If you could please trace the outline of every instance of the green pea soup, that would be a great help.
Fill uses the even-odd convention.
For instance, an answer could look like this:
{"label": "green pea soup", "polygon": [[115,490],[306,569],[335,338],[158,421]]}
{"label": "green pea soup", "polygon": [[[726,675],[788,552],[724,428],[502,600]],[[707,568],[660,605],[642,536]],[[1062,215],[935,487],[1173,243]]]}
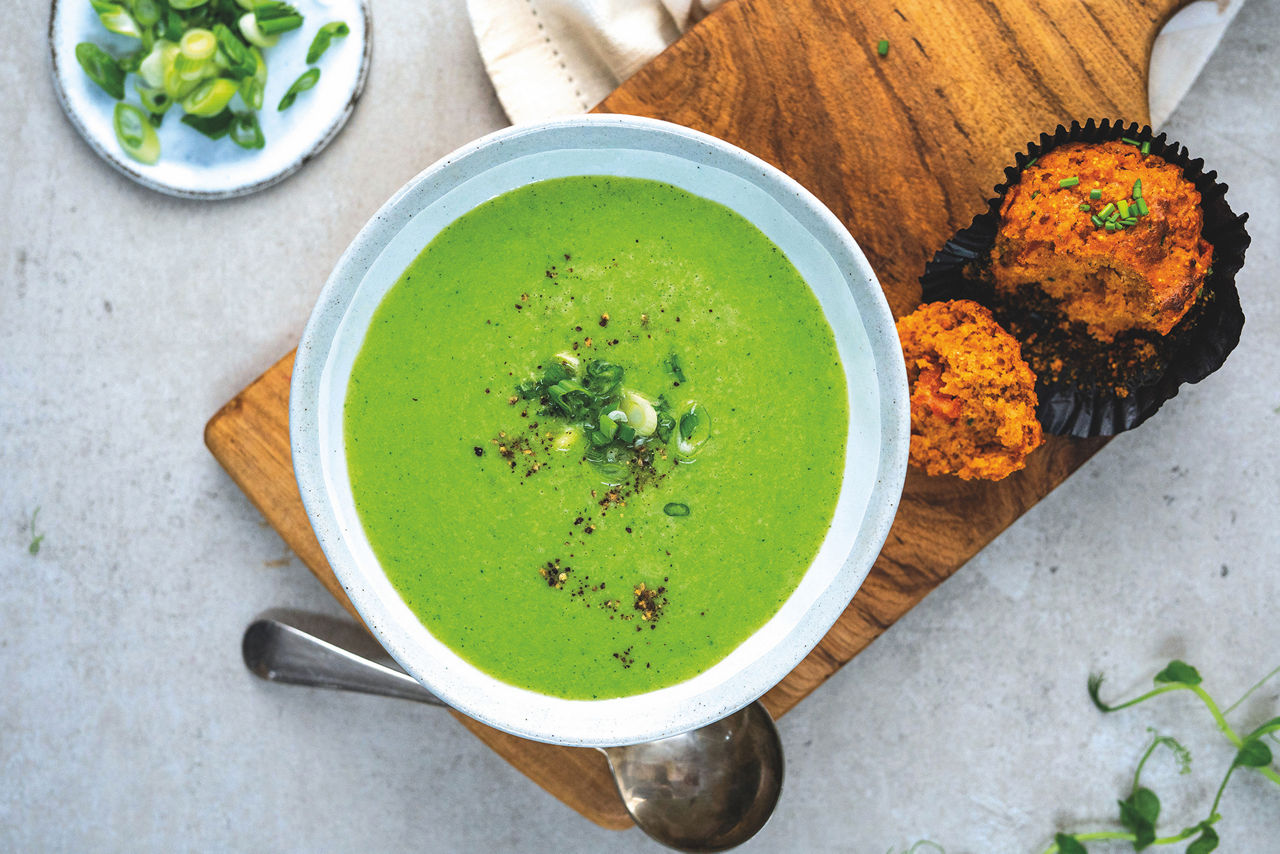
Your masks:
{"label": "green pea soup", "polygon": [[[354,503],[370,544],[390,582],[430,632],[468,662],[501,681],[559,698],[600,699],[638,694],[681,682],[713,666],[770,619],[794,590],[827,536],[840,490],[849,418],[845,379],[833,335],[816,298],[786,256],[758,229],[734,211],[668,184],[635,178],[580,176],[533,183],[486,201],[444,228],[406,269],[378,306],[351,372],[344,408],[346,455]],[[590,364],[609,366],[622,376],[620,391],[657,403],[676,423],[668,439],[636,437],[644,453],[622,450],[622,468],[599,463],[592,425],[576,424],[545,394],[523,397],[520,390],[558,364],[583,378]],[[685,453],[682,417],[693,411],[699,424],[697,451]]]}

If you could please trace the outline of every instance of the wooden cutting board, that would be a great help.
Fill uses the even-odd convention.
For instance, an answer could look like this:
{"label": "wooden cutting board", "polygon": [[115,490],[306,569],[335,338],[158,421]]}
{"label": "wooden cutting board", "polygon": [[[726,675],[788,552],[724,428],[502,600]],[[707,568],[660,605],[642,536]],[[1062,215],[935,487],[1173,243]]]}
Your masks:
{"label": "wooden cutting board", "polygon": [[[1016,150],[1058,124],[1096,116],[1148,123],[1147,76],[1152,44],[1161,25],[1184,0],[730,0],[611,95],[597,110],[642,115],[681,123],[733,142],[786,171],[822,199],[848,227],[876,270],[895,315],[912,310],[919,299],[918,277],[937,246],[978,212]],[[762,699],[775,718],[787,712],[1098,450],[1104,441],[1050,439],[1024,470],[995,485],[909,474],[896,520],[874,569],[832,630],[801,664]],[[289,545],[341,603],[351,607],[327,564],[301,505],[291,466],[287,422],[291,355],[277,363],[214,416],[204,434],[210,450]],[[611,829],[631,826],[601,756],[593,750],[555,747],[511,737],[457,714],[463,724],[528,776],[590,820]],[[891,47],[884,58],[875,49],[882,37]]]}

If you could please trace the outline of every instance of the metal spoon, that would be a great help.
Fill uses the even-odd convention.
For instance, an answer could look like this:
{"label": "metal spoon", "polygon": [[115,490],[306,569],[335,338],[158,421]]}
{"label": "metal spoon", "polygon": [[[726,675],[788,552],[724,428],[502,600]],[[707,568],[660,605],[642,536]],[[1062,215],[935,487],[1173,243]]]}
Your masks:
{"label": "metal spoon", "polygon": [[[655,841],[674,849],[692,852],[727,851],[751,838],[767,821],[778,802],[783,774],[781,742],[772,718],[758,701],[721,720],[684,734],[630,746],[599,748],[607,758],[624,805],[638,826]],[[266,680],[396,697],[441,706],[447,705],[407,674],[367,659],[276,620],[261,619],[248,626],[241,646],[245,663],[252,673]]]}

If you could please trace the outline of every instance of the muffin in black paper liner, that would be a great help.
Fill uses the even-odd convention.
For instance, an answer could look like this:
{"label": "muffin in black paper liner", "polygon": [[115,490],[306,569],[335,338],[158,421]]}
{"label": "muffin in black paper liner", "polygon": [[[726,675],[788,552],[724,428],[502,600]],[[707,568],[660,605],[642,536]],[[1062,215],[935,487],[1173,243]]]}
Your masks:
{"label": "muffin in black paper liner", "polygon": [[[1234,280],[1251,240],[1244,227],[1248,214],[1235,215],[1225,199],[1227,186],[1217,181],[1217,172],[1204,172],[1202,159],[1192,159],[1185,148],[1144,126],[1091,120],[1045,134],[1017,155],[985,211],[949,240],[927,265],[921,280],[924,302],[969,298],[991,309],[1000,323],[1022,343],[1024,356],[1037,373],[1038,417],[1047,433],[1077,437],[1108,436],[1137,427],[1177,393],[1183,383],[1196,383],[1219,368],[1239,341],[1244,320]],[[1111,344],[1102,344],[1090,336],[1081,324],[1067,324],[1049,297],[1024,289],[1013,299],[996,295],[988,261],[999,226],[1001,205],[1008,190],[1019,182],[1023,169],[1048,150],[1070,142],[1095,143],[1122,140],[1148,144],[1150,153],[1179,168],[1200,193],[1203,218],[1202,236],[1213,248],[1212,266],[1194,305],[1168,335],[1138,329],[1119,334]]]}

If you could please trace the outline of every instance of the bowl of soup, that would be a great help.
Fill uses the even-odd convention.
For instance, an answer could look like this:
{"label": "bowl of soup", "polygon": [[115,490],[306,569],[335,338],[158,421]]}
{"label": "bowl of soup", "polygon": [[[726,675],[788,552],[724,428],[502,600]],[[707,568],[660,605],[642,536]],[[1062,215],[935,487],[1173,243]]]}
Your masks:
{"label": "bowl of soup", "polygon": [[653,740],[709,723],[753,701],[785,676],[824,636],[864,580],[890,528],[904,480],[909,437],[908,390],[893,320],[871,267],[843,225],[809,192],[777,169],[726,142],[677,125],[627,116],[589,116],[503,130],[464,147],[416,176],[378,211],[345,251],[324,288],[297,350],[290,404],[292,457],[304,505],[333,571],[369,628],[406,670],[453,707],[489,725],[529,739],[602,747]]}

